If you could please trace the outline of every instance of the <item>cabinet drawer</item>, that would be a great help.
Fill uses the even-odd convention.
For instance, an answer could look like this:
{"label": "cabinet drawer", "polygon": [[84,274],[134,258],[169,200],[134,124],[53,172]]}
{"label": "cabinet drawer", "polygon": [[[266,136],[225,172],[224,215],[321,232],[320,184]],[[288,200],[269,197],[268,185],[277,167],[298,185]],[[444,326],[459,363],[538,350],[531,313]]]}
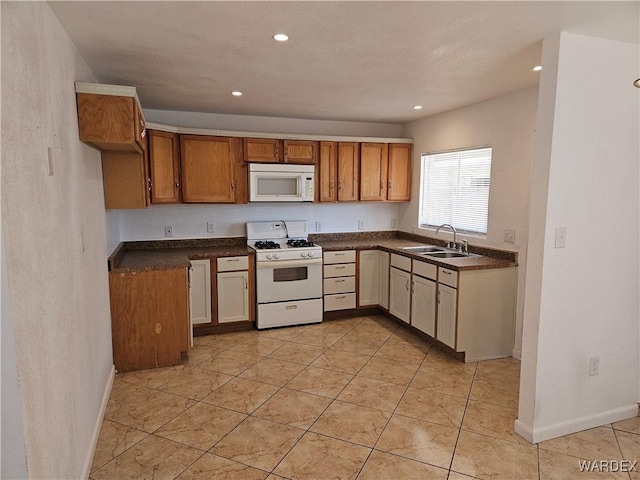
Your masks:
{"label": "cabinet drawer", "polygon": [[324,311],[330,311],[348,309],[352,309],[356,307],[356,297],[355,293],[346,293],[348,294],[325,295],[324,298]]}
{"label": "cabinet drawer", "polygon": [[328,278],[324,279],[324,293],[329,294],[346,293],[355,292],[355,276],[346,277]]}
{"label": "cabinet drawer", "polygon": [[395,267],[408,272],[411,272],[411,260],[410,258],[395,254],[391,254],[391,266]]}
{"label": "cabinet drawer", "polygon": [[438,267],[436,265],[424,262],[413,260],[413,273],[429,279],[436,280],[437,276]]}
{"label": "cabinet drawer", "polygon": [[221,257],[217,259],[217,272],[233,271],[244,270],[248,270],[248,256],[238,256],[236,257]]}
{"label": "cabinet drawer", "polygon": [[349,251],[324,252],[324,264],[334,264],[356,262],[356,254],[354,249]]}
{"label": "cabinet drawer", "polygon": [[355,276],[355,263],[348,263],[346,264],[324,265],[324,278],[334,277],[351,276]]}
{"label": "cabinet drawer", "polygon": [[439,266],[439,277],[438,281],[443,284],[448,285],[454,288],[457,288],[457,283],[458,271],[450,270]]}

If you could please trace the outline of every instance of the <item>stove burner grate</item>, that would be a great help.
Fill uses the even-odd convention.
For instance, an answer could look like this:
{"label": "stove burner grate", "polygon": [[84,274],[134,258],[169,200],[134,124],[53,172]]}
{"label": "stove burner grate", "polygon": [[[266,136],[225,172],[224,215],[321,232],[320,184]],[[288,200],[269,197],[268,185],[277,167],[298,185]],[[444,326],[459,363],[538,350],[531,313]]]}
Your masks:
{"label": "stove burner grate", "polygon": [[279,249],[280,245],[277,243],[273,241],[255,241],[254,245],[256,249]]}
{"label": "stove burner grate", "polygon": [[287,241],[287,245],[293,248],[312,247],[316,246],[313,242],[303,239],[291,239]]}

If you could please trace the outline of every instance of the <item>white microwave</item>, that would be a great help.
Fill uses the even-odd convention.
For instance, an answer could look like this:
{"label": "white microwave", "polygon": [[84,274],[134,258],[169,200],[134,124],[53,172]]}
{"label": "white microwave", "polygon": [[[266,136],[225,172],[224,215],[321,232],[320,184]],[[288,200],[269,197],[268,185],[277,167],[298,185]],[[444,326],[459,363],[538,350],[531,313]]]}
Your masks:
{"label": "white microwave", "polygon": [[274,164],[262,164],[250,163],[249,168],[249,202],[312,202],[314,198],[314,191],[315,165]]}

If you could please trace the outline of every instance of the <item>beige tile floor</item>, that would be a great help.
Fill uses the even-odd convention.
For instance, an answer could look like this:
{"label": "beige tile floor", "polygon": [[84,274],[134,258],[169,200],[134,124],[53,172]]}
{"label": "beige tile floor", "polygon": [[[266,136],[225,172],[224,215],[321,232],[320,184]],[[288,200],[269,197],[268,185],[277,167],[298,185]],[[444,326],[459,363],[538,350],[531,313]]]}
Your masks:
{"label": "beige tile floor", "polygon": [[117,375],[104,420],[92,468],[91,479],[316,479],[505,479],[577,479],[608,478],[640,480],[639,473],[580,473],[579,460],[640,460],[640,417],[631,419],[531,446],[512,431],[518,404],[519,362],[512,358],[469,364],[459,363],[382,316],[326,322],[319,325],[262,331],[241,332],[196,338],[187,365]]}

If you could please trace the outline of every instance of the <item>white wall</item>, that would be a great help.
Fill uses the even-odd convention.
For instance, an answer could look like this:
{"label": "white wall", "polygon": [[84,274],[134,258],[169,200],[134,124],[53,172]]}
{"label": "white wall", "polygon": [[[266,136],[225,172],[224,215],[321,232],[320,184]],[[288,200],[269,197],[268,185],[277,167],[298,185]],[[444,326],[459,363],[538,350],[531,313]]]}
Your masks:
{"label": "white wall", "polygon": [[[145,210],[123,210],[111,211],[107,214],[108,224],[108,244],[111,251],[121,241],[164,239],[164,225],[173,226],[173,238],[233,237],[246,235],[245,223],[249,221],[282,219],[286,220],[299,219],[307,220],[308,232],[345,232],[358,231],[358,219],[364,222],[363,231],[384,230],[396,230],[400,204],[367,202],[363,203],[318,204],[283,204],[271,203],[240,205],[187,205],[154,205]],[[357,122],[326,121],[184,112],[145,110],[146,121],[182,127],[275,133],[293,133],[312,135],[362,136],[369,137],[400,137],[401,125]],[[215,233],[207,233],[207,221],[215,223]],[[316,222],[322,222],[321,230],[316,230]]]}
{"label": "white wall", "polygon": [[[520,404],[516,431],[529,440],[536,442],[637,415],[637,404],[640,397],[639,253],[640,175],[638,163],[640,156],[640,91],[631,85],[639,71],[639,46],[563,33],[544,40],[543,49],[543,76],[541,82],[530,232],[529,264],[537,266],[528,270],[527,281]],[[560,226],[567,227],[566,249],[554,249],[555,229]],[[588,376],[589,358],[600,357],[600,374]]]}
{"label": "white wall", "polygon": [[400,137],[401,125],[363,122],[330,121],[272,117],[249,116],[207,113],[166,111],[160,110],[144,109],[145,121],[174,126],[239,131],[249,131],[267,133],[276,133],[321,135],[392,137]]}
{"label": "white wall", "polygon": [[[250,221],[275,220],[306,220],[308,233],[316,233],[316,222],[322,222],[321,232],[351,232],[358,231],[358,220],[365,222],[363,231],[384,230],[395,230],[400,203],[360,203],[323,204],[275,204],[271,203],[240,205],[168,205],[152,206],[145,210],[120,210],[120,225],[123,241],[164,239],[164,225],[173,226],[173,238],[197,238],[246,236],[245,222]],[[206,233],[207,222],[213,222],[215,227],[215,233]]]}
{"label": "white wall", "polygon": [[[535,129],[537,87],[412,122],[404,125],[402,135],[414,138],[412,200],[400,208],[400,227],[402,231],[435,234],[434,230],[418,229],[420,178],[420,154],[467,147],[489,145],[493,146],[491,185],[489,203],[488,230],[486,238],[460,235],[471,243],[519,252],[518,293],[514,355],[519,356],[521,345],[528,230],[529,198]],[[504,242],[504,229],[516,229],[515,243]],[[442,231],[438,235],[448,239],[452,238],[450,233]]]}
{"label": "white wall", "polygon": [[[82,478],[90,460],[92,438],[113,363],[112,358],[108,288],[105,220],[100,153],[79,142],[74,86],[74,81],[96,81],[47,4],[43,2],[1,2],[2,36],[2,228],[5,242],[10,306],[13,313],[17,367],[23,415],[28,478]],[[53,176],[47,174],[47,147],[53,148]]]}

